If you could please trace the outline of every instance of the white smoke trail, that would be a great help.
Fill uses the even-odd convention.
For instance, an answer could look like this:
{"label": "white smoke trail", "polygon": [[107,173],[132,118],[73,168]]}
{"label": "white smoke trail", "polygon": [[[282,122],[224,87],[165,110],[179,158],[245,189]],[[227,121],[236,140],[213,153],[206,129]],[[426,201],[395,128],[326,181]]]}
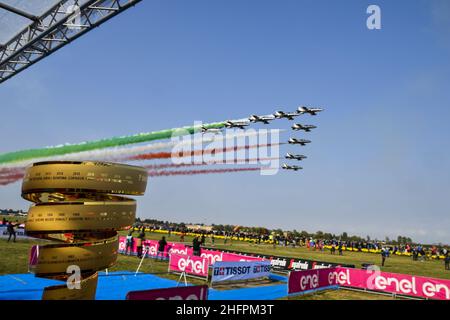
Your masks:
{"label": "white smoke trail", "polygon": [[[246,131],[234,130],[229,133],[229,129],[225,134],[200,134],[201,136],[192,140],[163,142],[151,143],[145,145],[130,147],[119,147],[100,149],[49,157],[45,158],[39,158],[39,161],[61,161],[68,160],[79,161],[83,160],[104,161],[118,162],[123,161],[131,156],[151,151],[172,148],[175,146],[179,147],[183,145],[195,145],[214,142],[218,142],[231,139],[251,137],[260,134],[255,130],[250,130]],[[9,163],[0,165],[0,177],[2,169],[23,171],[25,167],[36,161],[32,159],[24,161],[9,164]],[[278,129],[271,129],[270,133],[278,133],[286,130]]]}

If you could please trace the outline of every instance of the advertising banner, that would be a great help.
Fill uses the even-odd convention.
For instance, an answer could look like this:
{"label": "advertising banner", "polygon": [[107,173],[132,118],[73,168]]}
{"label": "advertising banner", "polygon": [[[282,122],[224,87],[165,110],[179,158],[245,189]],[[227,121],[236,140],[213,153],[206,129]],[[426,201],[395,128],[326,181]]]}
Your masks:
{"label": "advertising banner", "polygon": [[450,280],[400,274],[366,270],[342,268],[336,268],[334,274],[330,277],[330,281],[336,281],[339,285],[343,286],[366,289],[391,293],[402,295],[424,298],[442,300],[450,300]]}
{"label": "advertising banner", "polygon": [[333,275],[337,268],[331,268],[327,269],[320,269],[300,271],[294,271],[290,272],[288,282],[288,294],[307,292],[305,291],[315,290],[328,287],[337,285],[337,281]]}
{"label": "advertising banner", "polygon": [[134,291],[128,292],[126,296],[126,300],[207,300],[208,294],[208,285],[201,285],[199,286],[194,286],[176,287],[170,288],[158,289],[139,291]]}
{"label": "advertising banner", "polygon": [[[208,264],[211,265],[218,261],[260,261],[265,259],[260,257],[245,255],[233,252],[227,252],[219,250],[205,248],[201,248],[201,257],[202,257],[208,260]],[[163,258],[168,258],[171,253],[176,254],[193,256],[193,248],[180,243],[168,242],[163,253]],[[143,243],[143,247],[146,251],[146,256],[152,258],[156,258],[158,250],[158,240],[145,240]],[[126,254],[136,255],[137,253],[136,241],[134,240],[131,247],[127,252],[126,243],[126,236],[119,236],[119,253]]]}
{"label": "advertising banner", "polygon": [[335,268],[314,270],[302,271],[294,271],[290,272],[288,283],[288,290],[289,294],[302,292],[337,285],[344,287],[348,287],[378,291],[394,294],[423,298],[442,300],[450,300],[450,280],[399,274],[367,270],[337,267]]}
{"label": "advertising banner", "polygon": [[193,255],[193,251],[192,248],[190,248],[183,244],[177,243],[173,243],[168,252],[170,253],[168,254],[172,254],[189,255]]}
{"label": "advertising banner", "polygon": [[271,261],[273,271],[284,272],[286,273],[292,270],[300,270],[321,269],[335,267],[344,267],[353,268],[356,266],[349,264],[342,264],[311,260],[298,258],[275,256],[267,255],[236,251],[228,250],[219,250],[228,253],[234,253],[247,258],[249,260],[253,258],[262,259]]}
{"label": "advertising banner", "polygon": [[206,249],[201,249],[201,257],[208,259],[209,265],[213,265],[217,262],[221,261],[225,262],[252,261],[262,261],[263,259],[264,258],[247,256],[234,253],[230,253],[222,251]]}
{"label": "advertising banner", "polygon": [[193,275],[208,278],[208,266],[209,268],[208,260],[201,257],[195,256],[179,255],[175,254],[171,254],[169,262],[169,271],[178,272],[184,272],[189,275]]}
{"label": "advertising banner", "polygon": [[33,267],[37,265],[38,264],[39,250],[39,246],[37,245],[33,245],[30,250],[29,255],[29,267]]}
{"label": "advertising banner", "polygon": [[[143,243],[143,250],[146,250],[146,256],[155,258],[157,256],[158,250],[158,240],[144,240]],[[137,254],[137,250],[136,241],[134,240],[130,250],[129,248],[127,253],[126,250],[127,250],[126,245],[126,237],[124,236],[120,236],[119,239],[119,253],[126,254],[136,255]],[[169,257],[169,253],[172,247],[177,244],[170,242],[168,242],[164,249],[163,254],[163,258],[168,258]]]}
{"label": "advertising banner", "polygon": [[237,281],[256,278],[264,277],[269,276],[271,268],[269,261],[249,261],[221,262],[219,261],[214,264],[212,269],[212,282],[229,281]]}

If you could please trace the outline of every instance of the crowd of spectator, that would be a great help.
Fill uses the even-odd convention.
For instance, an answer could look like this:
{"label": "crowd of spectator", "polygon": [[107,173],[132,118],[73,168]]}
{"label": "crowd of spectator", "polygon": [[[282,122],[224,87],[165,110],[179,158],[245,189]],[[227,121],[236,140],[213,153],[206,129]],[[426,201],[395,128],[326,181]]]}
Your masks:
{"label": "crowd of spectator", "polygon": [[215,229],[209,230],[202,230],[189,228],[184,224],[176,224],[164,222],[146,224],[144,223],[138,223],[136,227],[148,229],[149,231],[164,230],[169,233],[169,237],[172,232],[182,233],[183,240],[186,233],[195,234],[202,238],[206,237],[210,238],[212,243],[214,242],[214,237],[221,236],[224,238],[224,243],[228,243],[233,240],[245,240],[256,244],[265,243],[272,243],[275,249],[278,246],[305,247],[311,250],[315,250],[322,251],[329,250],[331,254],[336,254],[343,255],[343,250],[360,251],[386,252],[391,255],[400,254],[407,254],[412,256],[413,260],[427,259],[428,256],[443,257],[449,256],[449,252],[447,248],[434,245],[426,246],[420,244],[406,243],[399,244],[394,242],[378,241],[362,241],[335,239],[322,239],[309,236],[295,236],[291,233],[281,234],[269,231],[264,233],[252,232],[237,228],[234,230],[219,230]]}

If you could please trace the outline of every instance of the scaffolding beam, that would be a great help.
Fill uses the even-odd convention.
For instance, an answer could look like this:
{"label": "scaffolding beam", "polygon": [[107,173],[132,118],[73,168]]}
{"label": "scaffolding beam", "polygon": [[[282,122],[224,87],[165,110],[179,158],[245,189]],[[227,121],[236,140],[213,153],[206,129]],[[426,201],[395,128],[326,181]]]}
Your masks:
{"label": "scaffolding beam", "polygon": [[0,84],[20,72],[49,55],[118,14],[133,6],[143,0],[89,0],[78,7],[78,0],[62,0],[54,6],[19,33],[6,43],[0,46]]}
{"label": "scaffolding beam", "polygon": [[37,21],[38,19],[39,18],[26,12],[16,8],[0,2],[0,8],[15,14],[26,18],[33,21]]}

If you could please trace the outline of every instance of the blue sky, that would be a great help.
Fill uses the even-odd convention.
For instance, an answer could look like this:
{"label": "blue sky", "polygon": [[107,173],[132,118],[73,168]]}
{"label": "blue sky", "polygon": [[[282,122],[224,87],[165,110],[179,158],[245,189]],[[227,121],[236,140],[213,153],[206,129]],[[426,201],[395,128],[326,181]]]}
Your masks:
{"label": "blue sky", "polygon": [[[256,173],[149,179],[147,195],[139,199],[138,216],[167,220],[252,225],[312,231],[344,232],[381,238],[402,235],[426,242],[450,242],[450,125],[450,89],[450,5],[446,0],[390,1],[301,1],[297,0],[157,1],[144,0],[140,4],[115,18],[0,86],[0,109],[2,113],[0,152],[82,141],[188,125],[197,120],[208,122],[271,113],[280,106],[292,111],[300,104],[324,106],[327,111],[315,118],[302,118],[300,122],[315,124],[319,128],[308,136],[313,142],[302,151],[309,156],[301,173],[281,173],[274,176],[261,176]],[[28,204],[20,198],[20,182],[0,189],[0,207],[27,208]],[[382,29],[370,31],[366,26],[366,8],[371,4],[380,5],[382,13]],[[293,151],[283,146],[282,152]]]}

